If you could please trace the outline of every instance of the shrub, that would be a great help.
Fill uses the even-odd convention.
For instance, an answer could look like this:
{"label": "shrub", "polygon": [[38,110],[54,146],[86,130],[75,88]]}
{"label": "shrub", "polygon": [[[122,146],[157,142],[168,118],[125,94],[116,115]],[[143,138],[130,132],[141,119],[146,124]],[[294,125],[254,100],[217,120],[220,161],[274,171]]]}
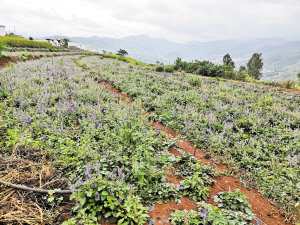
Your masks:
{"label": "shrub", "polygon": [[38,48],[50,48],[52,47],[51,43],[47,42],[34,41],[28,40],[24,38],[15,37],[5,36],[1,36],[0,39],[6,46],[15,47],[21,47]]}
{"label": "shrub", "polygon": [[202,78],[200,76],[194,75],[189,75],[187,80],[190,85],[200,87],[202,82]]}
{"label": "shrub", "polygon": [[0,43],[0,57],[2,54],[3,49],[4,51],[4,44],[1,40]]}
{"label": "shrub", "polygon": [[295,87],[296,83],[294,80],[288,79],[282,82],[282,87],[284,88],[291,89]]}
{"label": "shrub", "polygon": [[247,73],[245,70],[243,70],[237,73],[237,79],[243,81],[245,81],[248,74]]}
{"label": "shrub", "polygon": [[121,56],[117,59],[124,62],[130,62],[123,56]]}
{"label": "shrub", "polygon": [[160,66],[156,67],[155,71],[156,69],[156,72],[163,72],[164,71],[164,67],[163,66]]}
{"label": "shrub", "polygon": [[170,67],[166,67],[164,71],[169,73],[173,73],[174,71],[174,70],[172,66],[168,66]]}
{"label": "shrub", "polygon": [[89,56],[93,56],[94,54],[94,52],[88,52],[90,51],[82,53]]}

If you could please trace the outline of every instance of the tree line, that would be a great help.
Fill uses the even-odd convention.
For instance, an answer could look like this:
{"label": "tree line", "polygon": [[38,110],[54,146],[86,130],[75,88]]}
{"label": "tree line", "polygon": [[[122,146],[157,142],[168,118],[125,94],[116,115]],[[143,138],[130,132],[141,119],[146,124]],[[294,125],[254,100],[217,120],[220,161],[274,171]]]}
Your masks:
{"label": "tree line", "polygon": [[223,65],[216,64],[206,60],[202,61],[195,60],[191,62],[187,62],[183,61],[178,57],[175,62],[175,65],[173,66],[174,70],[184,71],[188,73],[193,73],[198,74],[203,76],[218,77],[222,77],[232,79],[245,80],[248,76],[258,80],[262,77],[263,58],[261,53],[254,53],[245,66],[240,66],[238,70],[239,71],[235,71],[235,64],[229,54],[226,54],[223,58]]}

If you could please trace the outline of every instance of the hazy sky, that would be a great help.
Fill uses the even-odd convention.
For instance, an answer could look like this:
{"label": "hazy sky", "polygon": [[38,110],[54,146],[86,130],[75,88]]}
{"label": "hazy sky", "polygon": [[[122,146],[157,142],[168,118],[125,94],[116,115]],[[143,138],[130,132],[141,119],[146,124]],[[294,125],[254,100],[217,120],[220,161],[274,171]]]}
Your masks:
{"label": "hazy sky", "polygon": [[300,40],[300,0],[0,0],[0,25],[5,25],[7,31],[13,31],[15,25],[16,33],[36,37],[40,36],[57,35],[87,37],[94,36],[119,38],[132,35],[146,34],[152,37],[162,37],[169,40],[183,43],[191,40],[208,41],[236,38],[253,37],[271,37],[284,38],[288,40]]}

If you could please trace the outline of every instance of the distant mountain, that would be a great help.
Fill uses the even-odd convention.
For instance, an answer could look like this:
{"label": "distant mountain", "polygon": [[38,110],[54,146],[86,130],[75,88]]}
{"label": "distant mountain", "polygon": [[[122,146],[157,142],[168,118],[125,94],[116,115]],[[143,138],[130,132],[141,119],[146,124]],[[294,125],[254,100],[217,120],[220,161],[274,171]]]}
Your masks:
{"label": "distant mountain", "polygon": [[275,38],[247,39],[236,39],[207,42],[193,41],[183,44],[172,42],[162,38],[153,38],[146,35],[139,35],[126,37],[119,39],[104,37],[98,37],[94,36],[89,38],[77,37],[69,37],[70,40],[80,42],[88,46],[88,50],[101,52],[104,50],[115,53],[120,49],[124,49],[128,52],[130,57],[148,63],[162,62],[165,64],[173,63],[179,56],[183,61],[200,60],[209,60],[218,63],[222,63],[222,59],[225,54],[229,53],[237,66],[245,65],[253,53],[262,53],[264,65],[264,75],[263,79],[268,80],[278,80],[282,78],[296,78],[296,74],[300,72],[300,41],[288,41],[283,39]]}

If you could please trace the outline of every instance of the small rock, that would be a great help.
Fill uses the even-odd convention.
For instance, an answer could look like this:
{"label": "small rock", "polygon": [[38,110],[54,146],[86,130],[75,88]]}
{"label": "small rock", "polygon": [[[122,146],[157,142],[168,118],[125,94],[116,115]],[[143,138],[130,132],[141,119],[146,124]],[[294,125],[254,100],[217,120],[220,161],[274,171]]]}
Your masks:
{"label": "small rock", "polygon": [[268,212],[267,215],[270,216],[272,215]]}
{"label": "small rock", "polygon": [[149,217],[148,220],[148,225],[154,225],[155,219],[151,217]]}
{"label": "small rock", "polygon": [[151,205],[147,206],[149,207],[148,211],[153,211],[155,209],[155,205]]}
{"label": "small rock", "polygon": [[181,204],[182,202],[179,198],[176,204],[177,205]]}
{"label": "small rock", "polygon": [[189,198],[188,199],[189,201],[197,203],[197,202]]}
{"label": "small rock", "polygon": [[196,206],[192,206],[193,208],[193,209],[197,210],[197,207]]}
{"label": "small rock", "polygon": [[157,217],[157,219],[162,219],[159,217]]}
{"label": "small rock", "polygon": [[170,222],[170,217],[166,219],[162,219],[165,220],[163,221]]}

